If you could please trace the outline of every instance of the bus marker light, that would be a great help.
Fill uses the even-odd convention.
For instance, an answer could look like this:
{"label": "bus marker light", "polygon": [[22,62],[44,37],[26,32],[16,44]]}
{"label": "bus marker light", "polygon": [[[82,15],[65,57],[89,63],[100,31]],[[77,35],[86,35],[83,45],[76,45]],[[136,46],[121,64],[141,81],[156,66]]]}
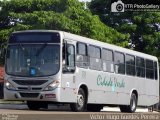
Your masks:
{"label": "bus marker light", "polygon": [[45,98],[56,98],[56,95],[54,94],[45,94]]}

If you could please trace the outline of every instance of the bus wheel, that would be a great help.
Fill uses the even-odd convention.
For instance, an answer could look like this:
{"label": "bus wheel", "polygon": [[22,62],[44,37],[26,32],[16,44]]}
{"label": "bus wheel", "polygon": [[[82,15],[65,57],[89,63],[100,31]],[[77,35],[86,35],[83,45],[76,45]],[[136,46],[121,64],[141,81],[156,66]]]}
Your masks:
{"label": "bus wheel", "polygon": [[39,102],[33,101],[27,101],[27,105],[30,110],[39,110],[40,109],[40,105]]}
{"label": "bus wheel", "polygon": [[79,112],[84,112],[86,109],[86,100],[87,102],[85,94],[83,89],[80,88],[78,92],[77,101],[78,102],[70,104],[70,107],[72,111]]}
{"label": "bus wheel", "polygon": [[100,112],[101,110],[102,108],[103,110],[103,106],[102,105],[94,104],[90,104],[88,105],[87,106],[87,111],[94,112]]}
{"label": "bus wheel", "polygon": [[135,94],[133,93],[132,93],[130,101],[130,105],[126,106],[124,105],[120,106],[121,113],[122,112],[127,112],[132,113],[136,111],[137,103],[137,98]]}

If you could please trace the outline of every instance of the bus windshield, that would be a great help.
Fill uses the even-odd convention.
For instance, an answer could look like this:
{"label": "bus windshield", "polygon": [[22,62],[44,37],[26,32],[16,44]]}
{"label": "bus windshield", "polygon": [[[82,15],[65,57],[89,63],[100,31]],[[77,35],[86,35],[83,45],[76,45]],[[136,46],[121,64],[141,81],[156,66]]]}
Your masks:
{"label": "bus windshield", "polygon": [[18,43],[20,44],[9,45],[7,50],[6,63],[6,73],[10,75],[21,76],[26,77],[30,77],[28,76],[34,77],[47,76],[56,74],[59,70],[60,66],[60,46],[57,44],[45,44],[47,43],[41,44],[22,44]]}

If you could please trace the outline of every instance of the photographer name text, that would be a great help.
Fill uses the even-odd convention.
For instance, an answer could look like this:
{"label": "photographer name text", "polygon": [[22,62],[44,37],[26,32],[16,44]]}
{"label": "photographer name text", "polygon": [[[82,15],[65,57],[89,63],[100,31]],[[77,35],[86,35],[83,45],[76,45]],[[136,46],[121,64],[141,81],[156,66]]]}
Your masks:
{"label": "photographer name text", "polygon": [[160,118],[160,116],[157,114],[122,114],[116,115],[118,114],[90,114],[90,119],[93,120],[159,120]]}

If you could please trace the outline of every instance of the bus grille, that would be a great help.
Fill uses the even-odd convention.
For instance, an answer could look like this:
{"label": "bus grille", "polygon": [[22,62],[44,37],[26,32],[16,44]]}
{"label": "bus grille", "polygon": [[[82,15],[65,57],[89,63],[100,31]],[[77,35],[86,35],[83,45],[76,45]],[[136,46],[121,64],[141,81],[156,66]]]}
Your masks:
{"label": "bus grille", "polygon": [[[18,87],[18,90],[27,90],[28,91],[29,90],[28,87]],[[43,89],[41,88],[37,88],[33,87],[29,89],[32,90],[39,91]]]}
{"label": "bus grille", "polygon": [[39,95],[39,93],[20,93],[21,97],[30,98],[37,98]]}
{"label": "bus grille", "polygon": [[21,85],[41,85],[47,82],[47,80],[13,80],[16,84]]}

